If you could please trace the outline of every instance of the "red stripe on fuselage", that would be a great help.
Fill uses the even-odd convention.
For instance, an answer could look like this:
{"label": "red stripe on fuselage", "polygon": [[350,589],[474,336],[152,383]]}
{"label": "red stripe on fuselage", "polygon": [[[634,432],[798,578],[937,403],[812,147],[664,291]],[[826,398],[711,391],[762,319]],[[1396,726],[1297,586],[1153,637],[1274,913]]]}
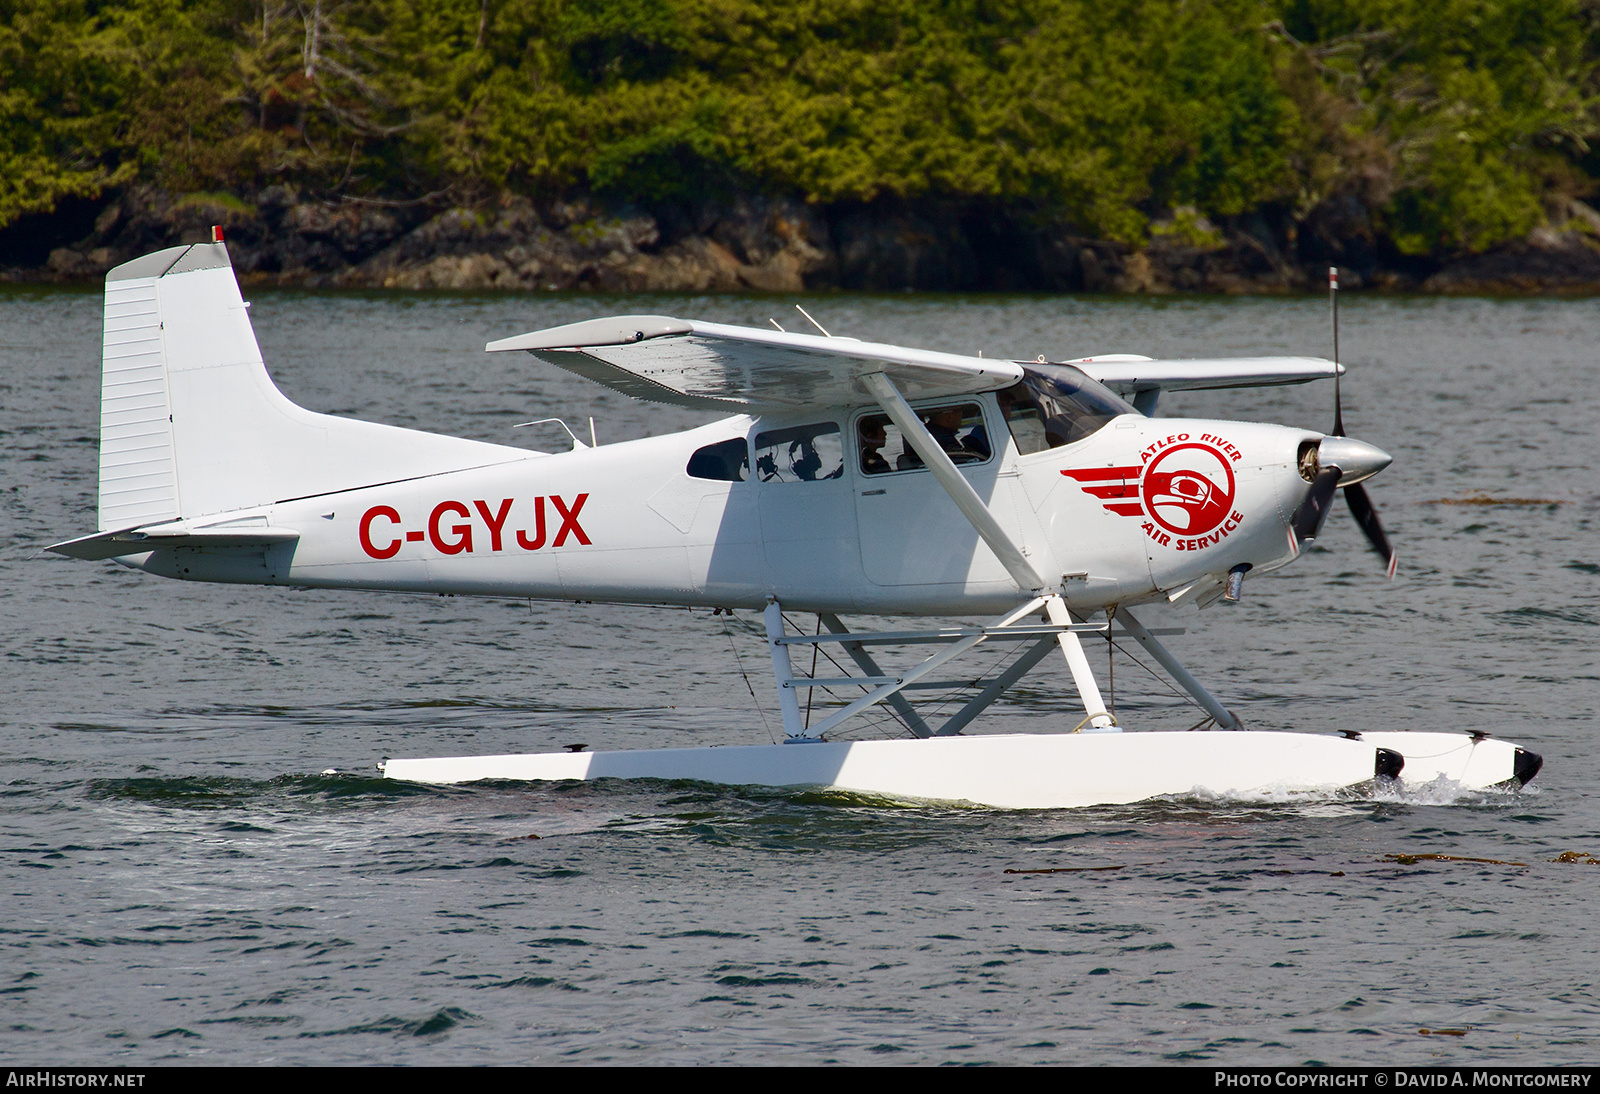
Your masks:
{"label": "red stripe on fuselage", "polygon": [[1074,469],[1062,469],[1061,474],[1080,483],[1080,490],[1103,501],[1105,509],[1118,515],[1127,516],[1143,516],[1144,512],[1142,503],[1137,501],[1127,502],[1110,501],[1105,499],[1130,498],[1139,498],[1142,465],[1114,467]]}
{"label": "red stripe on fuselage", "polygon": [[1142,472],[1142,466],[1134,466],[1076,469],[1062,469],[1061,474],[1081,482],[1091,482],[1115,479],[1138,479]]}

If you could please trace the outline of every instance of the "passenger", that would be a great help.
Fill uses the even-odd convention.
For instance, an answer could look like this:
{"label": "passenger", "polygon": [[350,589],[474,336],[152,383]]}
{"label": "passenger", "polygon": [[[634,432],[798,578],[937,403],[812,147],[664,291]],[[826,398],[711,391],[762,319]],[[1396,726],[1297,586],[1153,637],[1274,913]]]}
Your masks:
{"label": "passenger", "polygon": [[885,424],[882,418],[875,417],[861,419],[858,428],[860,440],[860,466],[863,473],[868,475],[886,473],[892,470],[881,451],[887,440]]}
{"label": "passenger", "polygon": [[799,481],[815,481],[823,463],[811,436],[802,436],[791,443],[788,452],[791,469]]}

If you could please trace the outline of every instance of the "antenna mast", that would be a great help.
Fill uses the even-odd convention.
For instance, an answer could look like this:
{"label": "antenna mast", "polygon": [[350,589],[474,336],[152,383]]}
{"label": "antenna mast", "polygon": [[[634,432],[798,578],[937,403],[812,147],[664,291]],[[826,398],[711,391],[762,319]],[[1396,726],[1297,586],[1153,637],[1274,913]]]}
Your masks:
{"label": "antenna mast", "polygon": [[1338,274],[1337,267],[1329,266],[1328,273],[1329,298],[1333,338],[1333,359],[1335,366],[1335,394],[1336,410],[1333,436],[1344,436],[1344,429],[1342,421],[1342,402],[1340,398],[1340,383],[1339,368],[1340,360],[1338,306]]}

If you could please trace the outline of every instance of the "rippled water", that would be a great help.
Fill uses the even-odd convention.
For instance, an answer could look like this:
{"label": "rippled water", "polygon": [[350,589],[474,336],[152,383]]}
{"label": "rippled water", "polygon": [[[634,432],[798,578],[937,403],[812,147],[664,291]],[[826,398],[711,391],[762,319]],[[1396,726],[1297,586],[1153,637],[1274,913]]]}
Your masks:
{"label": "rippled water", "polygon": [[[418,788],[363,775],[383,756],[764,741],[779,723],[757,644],[706,613],[183,584],[41,553],[43,545],[94,529],[99,295],[10,288],[0,295],[2,670],[0,1058],[27,1063],[513,1063],[524,1062],[1593,1063],[1600,1030],[1593,908],[1600,844],[1595,762],[1600,485],[1599,315],[1592,301],[1350,299],[1344,304],[1347,426],[1397,457],[1371,491],[1401,552],[1401,576],[1387,584],[1346,513],[1335,513],[1322,545],[1282,574],[1247,583],[1244,604],[1155,620],[1190,628],[1172,646],[1254,728],[1486,729],[1544,753],[1546,770],[1527,792],[1470,794],[1442,784],[1399,797],[1314,803],[1175,801],[1067,813],[918,808],[846,796],[656,783]],[[484,340],[603,313],[646,311],[755,323],[793,313],[791,298],[413,297],[255,293],[252,315],[270,366],[290,396],[310,407],[498,441],[559,445],[509,427],[535,416],[595,417],[602,441],[671,430],[703,419],[634,403],[528,360],[479,352]],[[802,300],[833,332],[992,355],[1327,353],[1326,305],[1316,300],[1156,300],[832,295]],[[1320,388],[1169,397],[1162,410],[1328,427],[1330,391]],[[1137,666],[1117,662],[1118,708],[1139,728],[1183,728],[1194,719]],[[1041,674],[984,727],[1027,730],[1055,710],[1063,679]]]}

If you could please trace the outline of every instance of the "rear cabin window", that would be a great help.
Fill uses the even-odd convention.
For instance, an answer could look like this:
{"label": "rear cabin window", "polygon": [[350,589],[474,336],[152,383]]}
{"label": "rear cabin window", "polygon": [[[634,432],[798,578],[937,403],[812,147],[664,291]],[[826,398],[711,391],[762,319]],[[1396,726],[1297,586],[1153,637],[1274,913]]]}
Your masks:
{"label": "rear cabin window", "polygon": [[838,424],[827,422],[799,426],[759,433],[755,440],[755,466],[757,478],[763,482],[808,482],[838,479],[843,475],[843,447]]}
{"label": "rear cabin window", "polygon": [[[991,457],[992,452],[980,405],[969,403],[917,409],[917,414],[937,442],[957,465],[983,462]],[[907,442],[899,429],[887,415],[867,415],[858,420],[856,428],[859,462],[862,473],[868,475],[924,469],[923,460]]]}
{"label": "rear cabin window", "polygon": [[1117,417],[1138,412],[1107,388],[1071,365],[1024,365],[1024,377],[1019,383],[997,393],[998,403],[1020,454],[1025,455],[1072,443],[1092,434]]}
{"label": "rear cabin window", "polygon": [[749,457],[746,439],[742,437],[699,448],[691,457],[685,470],[688,475],[696,478],[723,481],[746,481],[749,476]]}

